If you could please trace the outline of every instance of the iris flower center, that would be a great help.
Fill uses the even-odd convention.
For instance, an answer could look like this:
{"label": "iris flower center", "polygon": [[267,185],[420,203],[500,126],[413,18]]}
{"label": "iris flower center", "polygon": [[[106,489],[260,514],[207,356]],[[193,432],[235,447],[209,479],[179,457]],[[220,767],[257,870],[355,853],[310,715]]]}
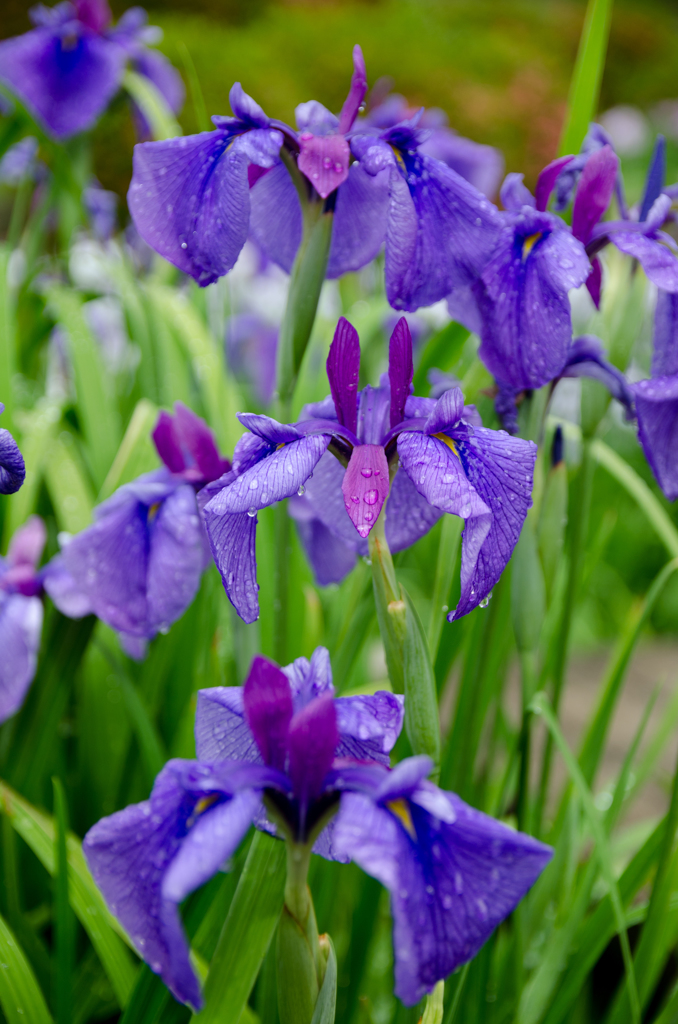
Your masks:
{"label": "iris flower center", "polygon": [[523,240],[522,255],[523,262],[527,258],[535,245],[539,241],[543,235],[543,232],[537,232],[527,237]]}
{"label": "iris flower center", "polygon": [[386,806],[400,822],[412,839],[416,841],[416,833],[410,810],[408,804],[404,798],[401,797],[387,802]]}
{"label": "iris flower center", "polygon": [[455,444],[454,440],[445,434],[441,432],[431,435],[434,437],[443,442],[453,453],[459,459],[459,454]]}

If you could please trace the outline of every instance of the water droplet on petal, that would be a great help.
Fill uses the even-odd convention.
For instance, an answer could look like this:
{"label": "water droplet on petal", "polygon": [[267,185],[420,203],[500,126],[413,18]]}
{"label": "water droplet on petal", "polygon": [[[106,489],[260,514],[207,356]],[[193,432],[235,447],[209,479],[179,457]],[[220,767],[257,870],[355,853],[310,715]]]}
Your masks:
{"label": "water droplet on petal", "polygon": [[366,492],[364,496],[364,502],[368,505],[372,505],[376,504],[379,495],[377,489],[373,489]]}
{"label": "water droplet on petal", "polygon": [[[365,467],[361,469],[361,475],[365,478],[369,478],[371,477],[373,472],[371,468],[367,467]],[[378,470],[377,473],[379,472]]]}
{"label": "water droplet on petal", "polygon": [[299,485],[297,492],[298,495],[302,497],[305,492],[305,487],[303,483]]}
{"label": "water droplet on petal", "polygon": [[253,506],[252,505],[247,511],[247,515],[251,518],[255,517],[257,509]]}

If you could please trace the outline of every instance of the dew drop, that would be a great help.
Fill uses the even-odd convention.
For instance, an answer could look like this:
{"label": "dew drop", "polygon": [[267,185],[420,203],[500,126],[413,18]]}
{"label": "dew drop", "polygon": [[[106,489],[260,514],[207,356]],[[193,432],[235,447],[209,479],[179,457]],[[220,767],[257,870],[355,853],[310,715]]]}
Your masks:
{"label": "dew drop", "polygon": [[256,513],[256,507],[252,506],[247,510],[247,515],[251,518],[255,517]]}
{"label": "dew drop", "polygon": [[364,517],[367,522],[371,522],[373,520],[374,516],[372,512],[368,511],[364,513]]}
{"label": "dew drop", "polygon": [[352,496],[351,497],[351,501],[358,505],[360,498],[359,497],[355,495],[354,495]]}
{"label": "dew drop", "polygon": [[305,492],[305,487],[303,483],[299,485],[297,492],[298,495],[302,497]]}
{"label": "dew drop", "polygon": [[371,477],[373,472],[371,468],[367,467],[366,467],[362,469],[361,470],[361,475],[366,478],[370,478]]}
{"label": "dew drop", "polygon": [[365,503],[369,505],[373,505],[377,503],[378,497],[378,492],[375,488],[366,492],[363,499]]}
{"label": "dew drop", "polygon": [[181,248],[183,249],[187,249],[187,244],[186,242],[182,242],[181,244]]}
{"label": "dew drop", "polygon": [[335,172],[338,174],[342,172],[344,168],[342,164],[340,163],[335,163],[334,168]]}

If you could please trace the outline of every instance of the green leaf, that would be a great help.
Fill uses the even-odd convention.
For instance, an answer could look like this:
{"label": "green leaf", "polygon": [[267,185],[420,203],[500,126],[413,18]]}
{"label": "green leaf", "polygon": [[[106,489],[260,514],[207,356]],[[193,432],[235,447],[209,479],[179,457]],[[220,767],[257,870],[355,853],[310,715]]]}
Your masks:
{"label": "green leaf", "polygon": [[464,522],[460,517],[447,514],[442,517],[440,528],[440,540],[437,558],[431,605],[431,612],[428,630],[428,643],[432,662],[435,663],[441,636],[446,620],[447,604],[457,563],[461,534]]}
{"label": "green leaf", "polygon": [[106,499],[120,486],[131,481],[143,473],[158,467],[158,455],[151,438],[151,434],[156,424],[158,416],[158,407],[144,397],[137,403],[117,453],[102,486],[97,499],[100,502]]}
{"label": "green leaf", "polygon": [[57,1024],[68,1024],[72,1021],[73,1001],[73,973],[75,958],[75,931],[69,899],[69,874],[67,848],[67,810],[65,793],[60,779],[53,777],[53,781],[56,828],[54,860],[57,866],[54,881],[55,966],[55,1000]]}
{"label": "green leaf", "polygon": [[75,291],[59,286],[53,286],[47,290],[47,306],[65,332],[70,359],[74,370],[77,398],[77,408],[86,444],[86,454],[96,488],[102,485],[119,445],[121,433],[121,425],[110,374],[106,371],[99,347],[88,326],[82,311],[82,300]]}
{"label": "green leaf", "polygon": [[148,78],[128,69],[123,75],[122,84],[138,107],[150,127],[153,140],[159,140],[182,136],[182,130],[162,94],[155,84]]}
{"label": "green leaf", "polygon": [[[79,840],[70,833],[67,841],[69,870],[69,895],[73,909],[89,937],[106,972],[121,1007],[125,1006],[135,983],[136,969],[132,956],[125,945],[129,940],[122,928],[109,912],[87,868]],[[51,876],[55,874],[55,858],[54,854],[55,828],[52,818],[34,807],[5,783],[0,781],[0,806],[16,830],[35,854]]]}
{"label": "green leaf", "polygon": [[337,962],[335,950],[330,935],[326,936],[329,946],[329,950],[324,980],[319,993],[312,1019],[310,1024],[334,1024],[336,1008],[337,980]]}
{"label": "green leaf", "polygon": [[285,843],[257,831],[252,842],[249,854],[213,957],[205,986],[205,1008],[191,1019],[196,1024],[221,1024],[225,1021],[239,1021],[272,938],[282,909],[285,878]]}
{"label": "green leaf", "polygon": [[564,125],[559,147],[559,155],[574,154],[578,153],[589,126],[596,113],[606,54],[612,11],[612,0],[589,0],[570,88]]}
{"label": "green leaf", "polygon": [[44,472],[47,486],[55,512],[59,528],[71,534],[78,533],[91,523],[94,500],[91,487],[80,457],[75,436],[68,430],[62,430],[45,452]]}
{"label": "green leaf", "polygon": [[470,334],[469,330],[455,321],[451,321],[428,339],[418,360],[413,381],[415,395],[426,393],[428,385],[428,371],[434,367],[444,371],[451,370],[460,359],[464,346]]}
{"label": "green leaf", "polygon": [[12,932],[4,919],[0,915],[0,1004],[8,1024],[52,1024],[52,1018],[48,1010],[44,997],[29,963]]}
{"label": "green leaf", "polygon": [[405,729],[414,755],[425,754],[432,758],[435,766],[434,781],[438,777],[440,766],[440,729],[436,685],[427,640],[417,611],[409,595],[401,585],[401,594],[406,606],[406,628],[403,645],[403,665],[405,708]]}
{"label": "green leaf", "polygon": [[591,793],[581,769],[573,755],[564,737],[545,693],[541,692],[536,694],[530,705],[530,710],[534,713],[542,716],[565,763],[569,775],[579,795],[594,839],[596,855],[599,861],[602,875],[609,889],[618,933],[621,945],[631,1009],[631,1018],[635,1024],[640,1023],[640,1008],[637,985],[628,937],[624,912],[617,883],[612,866],[612,862],[606,833],[594,804]]}

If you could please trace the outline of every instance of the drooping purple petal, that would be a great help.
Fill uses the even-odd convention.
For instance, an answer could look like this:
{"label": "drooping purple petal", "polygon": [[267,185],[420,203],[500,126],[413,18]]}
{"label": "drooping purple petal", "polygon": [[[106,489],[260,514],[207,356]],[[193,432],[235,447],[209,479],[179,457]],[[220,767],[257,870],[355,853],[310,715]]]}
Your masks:
{"label": "drooping purple petal", "polygon": [[574,158],[570,155],[566,155],[556,159],[543,168],[539,175],[535,191],[535,206],[538,211],[545,211],[548,205],[549,199],[558,178],[561,173]]}
{"label": "drooping purple petal", "polygon": [[311,183],[320,196],[324,199],[347,179],[350,154],[349,144],[342,135],[316,136],[309,132],[302,132],[299,136],[300,151],[298,159],[298,167]]}
{"label": "drooping purple petal", "polygon": [[440,432],[445,431],[456,425],[462,417],[464,406],[463,395],[460,388],[456,387],[444,392],[442,396],[437,400],[433,408],[428,415],[424,427],[424,432],[430,436]]}
{"label": "drooping purple petal", "polygon": [[613,194],[619,166],[619,160],[611,145],[606,145],[592,154],[587,161],[578,182],[572,213],[572,233],[585,245],[589,242],[593,227],[598,223],[608,207]]}
{"label": "drooping purple petal", "polygon": [[353,49],[353,61],[354,69],[347,98],[344,103],[339,117],[338,132],[345,135],[352,127],[367,91],[367,84],[365,63],[361,48],[357,43]]}
{"label": "drooping purple petal", "polygon": [[505,432],[476,427],[472,436],[456,442],[463,467],[469,482],[492,513],[490,528],[486,532],[486,522],[482,516],[468,521],[462,535],[461,580],[461,596],[456,609],[448,615],[449,622],[459,618],[477,606],[491,591],[509,560],[519,537],[528,510],[533,502],[531,496],[537,447],[533,442],[508,436]]}
{"label": "drooping purple petal", "polygon": [[186,485],[178,488],[163,501],[151,525],[146,584],[147,598],[147,623],[141,631],[146,634],[165,630],[185,612],[197,593],[205,563],[204,541],[193,487]]}
{"label": "drooping purple petal", "polygon": [[[317,517],[310,503],[305,496],[293,496],[289,499],[288,510],[291,517],[295,520],[304,551],[313,571],[316,583],[321,586],[341,582],[356,565],[356,549],[349,546]],[[338,488],[340,493],[340,482]]]}
{"label": "drooping purple petal", "polygon": [[280,160],[272,169],[266,171],[250,188],[250,229],[252,236],[265,255],[289,274],[302,238],[302,212],[298,195],[289,173]]}
{"label": "drooping purple petal", "polygon": [[395,553],[409,547],[426,534],[438,520],[442,514],[440,510],[429,503],[418,491],[407,473],[398,471],[392,483],[385,513],[386,517],[385,530],[387,542],[391,551]]}
{"label": "drooping purple petal", "polygon": [[661,194],[665,179],[666,171],[666,143],[663,135],[657,135],[655,145],[646,180],[645,188],[638,219],[641,223],[646,220],[651,209],[656,200]]}
{"label": "drooping purple petal", "polygon": [[664,291],[659,288],[657,298],[654,322],[653,353],[651,371],[652,377],[664,377],[678,374],[678,294]]}
{"label": "drooping purple petal", "polygon": [[441,126],[431,131],[430,135],[421,144],[420,149],[421,153],[440,161],[459,174],[489,199],[495,199],[504,168],[504,159],[500,150],[488,145],[483,145],[459,135],[449,127]]}
{"label": "drooping purple petal", "polygon": [[678,292],[678,259],[667,246],[658,241],[639,233],[631,232],[612,232],[609,240],[622,252],[638,260],[649,280],[665,291],[672,292]]}
{"label": "drooping purple petal", "polygon": [[287,736],[289,755],[289,766],[288,773],[293,785],[295,796],[304,808],[320,794],[325,777],[332,764],[339,741],[339,736],[333,696],[328,693],[315,698],[292,718]]}
{"label": "drooping purple petal", "polygon": [[385,691],[379,691],[373,695],[338,697],[334,703],[340,740],[336,750],[336,758],[349,758],[359,761],[375,761],[389,767],[390,753],[402,729],[404,714],[404,697]]}
{"label": "drooping purple petal", "polygon": [[560,219],[549,213],[524,213],[514,216],[514,223],[505,229],[494,255],[474,289],[482,319],[480,356],[496,379],[517,388],[540,387],[558,375],[564,364],[571,339],[571,317],[567,291],[583,283],[591,269],[583,245],[572,236]]}
{"label": "drooping purple petal", "polygon": [[337,191],[329,256],[326,274],[328,278],[340,277],[346,272],[357,271],[376,257],[384,242],[386,234],[389,204],[389,188],[390,172],[384,169],[375,175],[369,175],[360,163],[354,162],[349,169],[347,178]]}
{"label": "drooping purple petal", "polygon": [[628,419],[633,416],[634,404],[633,392],[626,380],[625,375],[606,359],[604,349],[600,339],[592,335],[585,335],[574,340],[569,352],[567,364],[561,376],[574,377],[587,376],[597,380],[605,386],[613,397],[625,407]]}
{"label": "drooping purple petal", "polygon": [[639,439],[648,462],[660,487],[668,500],[673,501],[678,497],[678,382],[677,375],[641,381],[633,385],[638,423]]}
{"label": "drooping purple petal", "polygon": [[289,726],[293,716],[292,696],[289,681],[279,667],[258,654],[254,659],[247,679],[243,688],[243,706],[248,726],[256,742],[265,764],[280,770],[284,770],[287,751]]}
{"label": "drooping purple petal", "polygon": [[122,49],[104,37],[85,30],[66,40],[58,29],[39,27],[32,31],[0,43],[0,79],[28,108],[53,136],[60,140],[90,128],[106,107],[120,86],[126,57]]}
{"label": "drooping purple petal", "polygon": [[233,760],[257,763],[262,760],[255,740],[245,718],[242,687],[225,687],[221,686],[198,690],[195,723],[196,754],[199,760],[213,762],[224,760]]}
{"label": "drooping purple petal", "polygon": [[360,537],[366,538],[376,522],[389,491],[389,470],[384,449],[381,445],[363,444],[353,449],[342,483],[345,508]]}
{"label": "drooping purple petal", "polygon": [[355,434],[357,429],[357,402],[360,361],[360,346],[357,332],[351,323],[342,316],[338,322],[327,358],[326,369],[338,422],[347,427]]}
{"label": "drooping purple petal", "polygon": [[20,708],[35,674],[43,617],[43,608],[41,600],[35,596],[26,597],[20,593],[7,593],[0,589],[0,650],[2,654],[0,661],[0,722],[4,722]]}
{"label": "drooping purple petal", "polygon": [[333,841],[337,851],[348,855],[389,889],[394,920],[395,994],[407,1005],[414,1005],[441,979],[475,955],[501,921],[515,908],[550,860],[551,849],[465,805],[455,794],[443,794],[455,819],[451,822],[438,819],[411,800],[402,800],[391,809],[387,804],[376,804],[366,795],[345,793],[335,823]]}
{"label": "drooping purple petal", "polygon": [[15,440],[8,430],[0,427],[0,494],[12,494],[19,490],[25,479],[25,465],[23,457]]}
{"label": "drooping purple petal", "polygon": [[[418,153],[412,140],[400,142],[399,151],[404,163],[404,173],[394,167],[391,171],[391,203],[386,243],[386,286],[389,303],[396,309],[413,310],[433,303],[448,295],[454,287],[470,283],[481,271],[495,246],[500,226],[496,208],[477,190],[443,163]],[[398,128],[387,133],[390,144],[399,144]]]}
{"label": "drooping purple petal", "polygon": [[394,427],[403,420],[405,405],[410,393],[413,375],[412,338],[409,326],[405,317],[400,317],[392,333],[389,344],[390,421],[390,426]]}
{"label": "drooping purple petal", "polygon": [[306,483],[304,497],[310,504],[316,518],[349,548],[361,555],[367,555],[367,542],[358,535],[353,524],[346,511],[342,487],[345,470],[335,457],[328,452],[321,459],[315,469],[313,475]]}
{"label": "drooping purple petal", "polygon": [[465,519],[480,517],[489,522],[490,510],[470,482],[464,470],[455,442],[449,438],[445,440],[419,433],[403,432],[398,437],[398,450],[402,468],[410,478],[419,492],[432,505],[442,511],[457,515]]}
{"label": "drooping purple petal", "polygon": [[500,192],[500,200],[505,210],[519,212],[523,206],[527,206],[535,208],[535,199],[530,191],[524,184],[524,174],[516,172],[512,172],[507,174],[502,184]]}
{"label": "drooping purple petal", "polygon": [[209,502],[203,509],[203,516],[214,560],[219,570],[227,596],[244,622],[249,623],[256,621],[259,616],[258,589],[256,570],[256,533],[257,517],[248,513],[224,514],[211,511]]}
{"label": "drooping purple petal", "polygon": [[129,208],[139,234],[152,248],[204,286],[212,282],[232,268],[247,238],[250,209],[247,169],[250,162],[269,168],[277,161],[283,135],[275,129],[257,128],[234,137],[229,130],[218,129],[196,135],[137,145],[134,152],[134,172],[128,195]]}

